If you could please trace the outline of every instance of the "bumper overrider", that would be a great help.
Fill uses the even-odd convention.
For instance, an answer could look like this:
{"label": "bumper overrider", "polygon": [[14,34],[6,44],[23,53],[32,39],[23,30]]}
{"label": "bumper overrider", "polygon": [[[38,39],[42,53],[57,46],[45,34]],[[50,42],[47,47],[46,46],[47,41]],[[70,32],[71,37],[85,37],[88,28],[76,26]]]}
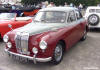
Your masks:
{"label": "bumper overrider", "polygon": [[13,55],[17,56],[28,59],[29,60],[35,61],[34,62],[34,63],[39,62],[48,62],[52,60],[52,57],[44,58],[36,58],[36,56],[33,56],[33,57],[20,54],[19,54],[9,51],[9,49],[5,49],[5,52],[9,54],[9,55]]}

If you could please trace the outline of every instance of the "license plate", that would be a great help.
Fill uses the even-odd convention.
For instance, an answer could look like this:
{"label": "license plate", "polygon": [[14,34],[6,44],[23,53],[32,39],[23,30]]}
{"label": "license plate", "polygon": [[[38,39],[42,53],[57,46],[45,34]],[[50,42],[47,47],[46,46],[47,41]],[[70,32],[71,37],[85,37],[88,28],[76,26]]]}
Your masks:
{"label": "license plate", "polygon": [[19,56],[18,56],[11,54],[11,57],[16,60],[23,62],[27,62],[30,61],[26,58]]}

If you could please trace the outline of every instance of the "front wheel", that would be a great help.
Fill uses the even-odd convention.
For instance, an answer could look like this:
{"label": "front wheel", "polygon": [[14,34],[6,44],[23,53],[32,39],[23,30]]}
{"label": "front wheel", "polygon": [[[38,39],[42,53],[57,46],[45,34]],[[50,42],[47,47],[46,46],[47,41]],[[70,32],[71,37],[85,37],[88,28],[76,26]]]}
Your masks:
{"label": "front wheel", "polygon": [[52,61],[54,62],[52,63],[56,65],[60,63],[63,58],[63,52],[64,54],[63,47],[63,43],[59,42],[61,43],[58,43],[54,51],[53,57]]}

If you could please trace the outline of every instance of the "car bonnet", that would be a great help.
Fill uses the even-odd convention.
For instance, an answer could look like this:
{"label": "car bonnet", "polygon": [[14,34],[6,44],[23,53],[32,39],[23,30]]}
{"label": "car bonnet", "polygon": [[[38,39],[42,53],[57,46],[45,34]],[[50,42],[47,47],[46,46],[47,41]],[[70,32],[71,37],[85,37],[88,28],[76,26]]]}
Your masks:
{"label": "car bonnet", "polygon": [[67,24],[63,23],[35,23],[37,24],[33,23],[29,23],[31,24],[26,25],[23,27],[19,28],[14,31],[19,32],[25,32],[29,33],[30,36],[34,34],[38,34],[44,32],[56,30],[60,28],[62,28]]}

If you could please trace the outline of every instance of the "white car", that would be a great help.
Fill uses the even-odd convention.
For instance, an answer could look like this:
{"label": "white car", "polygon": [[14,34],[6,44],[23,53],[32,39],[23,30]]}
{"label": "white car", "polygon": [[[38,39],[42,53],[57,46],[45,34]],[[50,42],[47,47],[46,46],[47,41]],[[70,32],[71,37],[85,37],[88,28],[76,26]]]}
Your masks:
{"label": "white car", "polygon": [[87,8],[86,12],[84,17],[86,18],[84,19],[87,19],[89,24],[89,28],[100,28],[100,7],[98,6],[91,6]]}

